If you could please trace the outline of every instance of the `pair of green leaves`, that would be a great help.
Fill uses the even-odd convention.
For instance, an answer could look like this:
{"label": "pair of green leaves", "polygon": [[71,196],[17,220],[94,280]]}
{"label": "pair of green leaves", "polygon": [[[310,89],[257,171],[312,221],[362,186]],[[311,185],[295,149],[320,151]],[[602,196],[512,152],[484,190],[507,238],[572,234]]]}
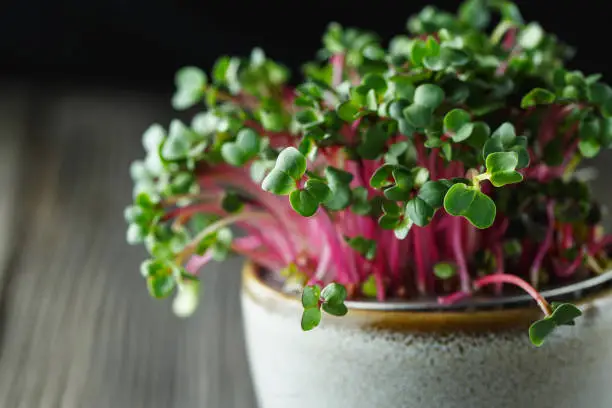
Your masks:
{"label": "pair of green leaves", "polygon": [[261,144],[261,139],[255,130],[248,128],[242,128],[237,134],[235,142],[226,141],[221,148],[221,155],[226,162],[233,166],[240,167],[245,165],[250,160],[256,157],[260,150]]}
{"label": "pair of green leaves", "polygon": [[360,254],[366,259],[371,261],[375,258],[377,249],[377,244],[375,240],[368,239],[362,236],[358,236],[354,237],[345,237],[345,240],[352,249],[356,251]]}
{"label": "pair of green leaves", "polygon": [[483,157],[485,161],[490,154],[500,152],[513,152],[517,154],[517,160],[516,169],[523,169],[529,165],[530,158],[527,149],[527,138],[524,136],[516,136],[515,127],[510,123],[505,121],[498,129],[494,131],[490,138],[485,142],[483,149]]}
{"label": "pair of green leaves", "polygon": [[[464,216],[471,224],[480,229],[484,229],[489,227],[493,224],[496,214],[496,206],[492,199],[481,191],[477,183],[471,186],[463,183],[456,183],[449,189],[444,198],[444,207],[447,212],[454,216]],[[481,179],[489,179],[494,186],[499,187],[509,184],[521,182],[523,178],[521,174],[516,171],[519,161],[517,152],[496,152],[488,155],[486,161],[487,172],[481,176],[476,176],[476,180]]]}
{"label": "pair of green leaves", "polygon": [[213,259],[217,261],[223,261],[227,256],[230,250],[233,237],[231,229],[227,228],[222,228],[204,237],[197,245],[195,252],[200,255],[204,255],[208,251],[210,251]]}
{"label": "pair of green leaves", "polygon": [[[308,217],[314,215],[321,203],[331,210],[341,210],[350,206],[352,201],[352,193],[350,185],[354,175],[343,170],[330,166],[325,168],[324,177],[306,171],[307,163],[305,156],[298,150],[292,147],[288,147],[279,154],[274,166],[262,182],[262,189],[278,195],[288,195],[292,208],[301,215]],[[308,177],[303,188],[299,188],[299,183],[306,173]]]}
{"label": "pair of green leaves", "polygon": [[206,75],[203,71],[196,67],[189,66],[183,68],[178,71],[175,77],[175,82],[176,90],[172,98],[172,105],[174,109],[181,110],[188,109],[200,101],[204,94],[207,81]]}
{"label": "pair of green leaves", "polygon": [[434,38],[430,36],[425,40],[415,40],[411,47],[411,51],[410,55],[411,61],[415,66],[421,66],[432,71],[442,71],[450,67],[460,67],[466,64],[470,61],[469,55],[464,51],[455,46],[452,42],[445,44],[441,44]]}
{"label": "pair of green leaves", "polygon": [[151,259],[143,262],[140,269],[142,275],[146,278],[148,291],[149,291],[150,295],[156,298],[165,298],[171,294],[175,288],[177,283],[176,280],[177,271],[175,266],[169,262],[157,259]]}
{"label": "pair of green leaves", "polygon": [[468,220],[471,224],[478,228],[482,229],[490,227],[494,221],[496,213],[496,208],[492,199],[480,191],[478,187],[474,186],[469,186],[462,183],[455,183],[448,191],[444,199],[444,207],[447,212],[454,216],[462,216]]}
{"label": "pair of green leaves", "polygon": [[442,88],[437,85],[427,83],[418,86],[415,90],[412,104],[403,109],[403,116],[407,123],[416,129],[423,129],[428,127],[431,123],[433,119],[433,113],[435,109],[439,107],[445,98],[445,94]]}
{"label": "pair of green leaves", "polygon": [[329,283],[322,291],[320,286],[316,284],[304,288],[301,299],[304,310],[302,315],[301,324],[302,330],[307,331],[311,330],[319,325],[322,317],[322,310],[331,315],[336,316],[343,316],[347,314],[348,310],[344,302],[347,296],[347,292],[345,287],[337,283]]}
{"label": "pair of green leaves", "polygon": [[551,305],[553,310],[552,314],[537,321],[532,324],[529,329],[529,336],[531,341],[534,345],[539,347],[544,343],[546,338],[559,326],[567,325],[570,326],[574,326],[576,318],[581,316],[582,312],[574,305],[566,303],[553,303]]}
{"label": "pair of green leaves", "polygon": [[350,90],[350,98],[337,106],[336,111],[339,117],[343,120],[350,123],[359,118],[374,112],[378,112],[380,102],[384,96],[388,88],[387,80],[381,75],[376,73],[367,73],[363,78],[360,84]]}

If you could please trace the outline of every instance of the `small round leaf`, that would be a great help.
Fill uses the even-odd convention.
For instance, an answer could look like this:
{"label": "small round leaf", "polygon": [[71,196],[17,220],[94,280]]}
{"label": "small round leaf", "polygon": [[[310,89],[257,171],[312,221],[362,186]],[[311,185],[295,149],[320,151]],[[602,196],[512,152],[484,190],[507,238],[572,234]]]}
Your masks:
{"label": "small round leaf", "polygon": [[309,308],[304,310],[302,315],[301,322],[301,327],[303,331],[309,331],[313,329],[319,325],[321,320],[321,310],[318,308]]}

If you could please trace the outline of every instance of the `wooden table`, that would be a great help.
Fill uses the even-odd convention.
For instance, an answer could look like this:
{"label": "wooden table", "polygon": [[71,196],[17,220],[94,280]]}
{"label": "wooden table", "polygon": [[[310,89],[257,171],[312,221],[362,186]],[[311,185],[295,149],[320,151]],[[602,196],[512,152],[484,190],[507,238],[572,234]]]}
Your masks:
{"label": "wooden table", "polygon": [[[192,408],[250,408],[255,406],[245,355],[238,299],[240,259],[207,267],[203,275],[204,295],[198,313],[185,321],[172,316],[169,301],[156,301],[150,298],[138,269],[145,250],[126,245],[123,209],[131,198],[131,182],[128,176],[129,162],[144,155],[140,143],[141,132],[155,120],[167,126],[172,114],[167,98],[157,95],[94,89],[0,83],[0,263],[0,407],[13,408],[57,407],[66,408]],[[610,203],[609,171],[604,171],[594,188]],[[611,162],[608,155],[598,160],[609,170]]]}
{"label": "wooden table", "polygon": [[65,408],[110,408],[163,407],[250,408],[255,406],[245,354],[238,298],[240,260],[236,259],[208,267],[204,275],[204,296],[198,312],[190,319],[181,320],[172,315],[170,301],[156,301],[149,297],[138,268],[145,254],[143,249],[126,245],[123,209],[131,199],[131,182],[128,176],[129,162],[143,155],[139,135],[154,120],[167,125],[172,114],[167,98],[158,95],[41,85],[14,85],[0,82],[0,282],[0,408],[60,407]]}

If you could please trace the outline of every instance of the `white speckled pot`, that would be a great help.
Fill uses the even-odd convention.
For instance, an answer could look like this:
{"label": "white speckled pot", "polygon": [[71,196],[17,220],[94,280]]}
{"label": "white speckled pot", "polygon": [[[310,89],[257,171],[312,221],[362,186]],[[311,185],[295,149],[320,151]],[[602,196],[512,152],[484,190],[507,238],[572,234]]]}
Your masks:
{"label": "white speckled pot", "polygon": [[540,316],[538,309],[519,309],[476,311],[413,312],[354,310],[341,319],[326,315],[320,327],[310,332],[302,332],[300,326],[301,306],[298,300],[282,294],[263,283],[252,266],[247,263],[243,277],[242,305],[250,365],[260,408],[554,408],[612,408],[612,294],[607,292],[578,303],[584,313],[575,327],[564,327],[539,349],[528,343],[527,328],[529,323]]}

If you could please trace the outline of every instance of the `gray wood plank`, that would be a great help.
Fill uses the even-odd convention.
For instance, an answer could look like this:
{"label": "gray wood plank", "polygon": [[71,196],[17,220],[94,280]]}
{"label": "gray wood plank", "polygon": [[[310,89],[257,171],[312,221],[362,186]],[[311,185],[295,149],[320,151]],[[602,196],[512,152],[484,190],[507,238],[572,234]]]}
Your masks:
{"label": "gray wood plank", "polygon": [[137,267],[145,252],[125,245],[122,209],[130,201],[131,187],[127,174],[129,162],[142,154],[139,136],[152,120],[168,119],[169,109],[167,103],[149,95],[115,94],[106,92],[47,90],[33,101],[29,121],[27,160],[32,164],[24,177],[29,192],[18,198],[25,202],[24,238],[14,257],[2,324],[3,338],[0,360],[0,407],[233,407],[248,408],[253,406],[253,395],[247,370],[238,305],[239,259],[206,269],[204,279],[205,293],[199,310],[191,319],[181,320],[172,315],[169,302],[156,302],[148,296]]}

